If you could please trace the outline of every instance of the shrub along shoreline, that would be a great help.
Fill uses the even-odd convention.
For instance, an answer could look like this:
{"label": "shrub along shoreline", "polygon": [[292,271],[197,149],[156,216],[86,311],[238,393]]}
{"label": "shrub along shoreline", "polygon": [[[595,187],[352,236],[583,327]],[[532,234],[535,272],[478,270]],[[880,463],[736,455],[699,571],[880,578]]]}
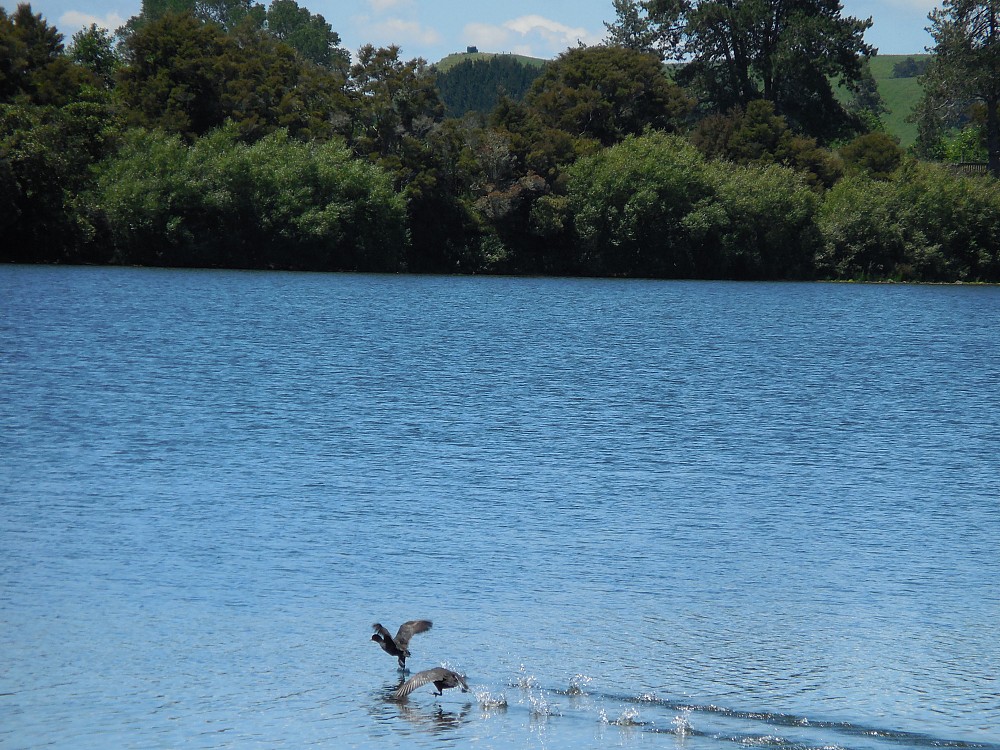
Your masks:
{"label": "shrub along shoreline", "polygon": [[[455,269],[417,259],[418,271],[441,273],[512,274],[697,279],[970,282],[1000,282],[1000,181],[956,176],[948,168],[909,161],[885,179],[861,172],[844,176],[830,190],[817,190],[800,172],[783,165],[745,164],[707,158],[682,136],[649,131],[579,160],[566,171],[566,195],[533,194],[530,183],[515,195],[501,196],[503,216],[519,214],[520,225],[506,221],[503,236],[491,226],[478,226]],[[248,146],[231,127],[219,129],[191,144],[158,131],[131,130],[114,156],[98,165],[92,185],[76,197],[78,245],[46,244],[46,252],[23,253],[7,245],[3,260],[21,262],[402,273],[414,271],[405,194],[393,187],[392,176],[378,165],[353,157],[341,142],[302,143],[280,130]]]}

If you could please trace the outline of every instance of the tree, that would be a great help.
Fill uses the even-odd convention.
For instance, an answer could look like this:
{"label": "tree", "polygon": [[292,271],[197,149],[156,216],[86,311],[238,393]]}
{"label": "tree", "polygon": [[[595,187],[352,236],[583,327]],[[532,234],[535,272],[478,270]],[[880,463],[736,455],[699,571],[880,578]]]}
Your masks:
{"label": "tree", "polygon": [[399,58],[399,47],[377,48],[366,44],[358,51],[358,60],[350,70],[349,89],[359,104],[359,118],[355,145],[359,153],[376,154],[385,157],[395,154],[399,156],[407,139],[423,137],[432,126],[443,118],[444,107],[436,87],[434,73],[421,57],[405,62]]}
{"label": "tree", "polygon": [[225,81],[233,74],[224,69],[226,58],[223,53],[232,42],[218,26],[202,23],[190,13],[177,14],[171,12],[142,26],[128,37],[125,46],[129,64],[121,70],[117,92],[127,110],[126,117],[129,123],[183,134],[192,138],[222,124],[226,116],[222,102]]}
{"label": "tree", "polygon": [[263,26],[265,15],[264,7],[250,0],[142,0],[139,14],[130,18],[119,32],[121,39],[125,40],[148,24],[159,20],[168,14],[190,14],[203,23],[211,23],[228,32],[247,24],[259,28]]}
{"label": "tree", "polygon": [[616,143],[629,135],[638,135],[646,129],[675,130],[690,111],[693,104],[675,83],[668,79],[657,55],[619,47],[579,47],[567,50],[545,68],[526,98],[526,105],[537,114],[544,125],[560,129],[574,136],[590,138],[606,146]]}
{"label": "tree", "polygon": [[863,65],[876,51],[862,40],[872,21],[842,16],[839,0],[647,0],[645,5],[653,21],[663,32],[660,37],[668,44],[664,54],[669,58],[689,61],[678,71],[678,81],[692,87],[697,97],[718,112],[745,106],[757,98],[773,102],[777,113],[786,117],[794,128],[825,141],[862,129],[861,125],[834,96],[834,83],[839,83],[856,92],[863,80]]}
{"label": "tree", "polygon": [[349,54],[340,47],[340,35],[334,31],[322,15],[310,13],[307,8],[299,6],[296,0],[273,0],[267,11],[266,22],[268,31],[276,38],[284,42],[294,49],[306,59],[323,67],[346,72],[349,65]]}
{"label": "tree", "polygon": [[115,48],[113,35],[107,30],[92,23],[88,28],[82,29],[73,35],[71,44],[68,51],[73,60],[93,72],[104,84],[109,90],[113,86],[117,72],[122,64],[122,59]]}
{"label": "tree", "polygon": [[932,25],[929,30],[934,40],[933,55],[925,76],[924,95],[919,110],[923,141],[925,145],[958,119],[974,103],[980,103],[985,109],[985,138],[990,172],[1000,179],[1000,0],[944,0],[943,7],[934,10],[929,16]]}
{"label": "tree", "polygon": [[898,144],[898,140],[882,132],[874,132],[859,136],[839,151],[849,172],[866,174],[874,179],[888,179],[902,163],[904,152]]}
{"label": "tree", "polygon": [[65,55],[62,35],[39,14],[32,13],[30,4],[21,3],[10,17],[0,6],[0,103],[23,103],[62,106],[75,100],[86,86],[97,85],[97,79],[89,70],[75,63]]}
{"label": "tree", "polygon": [[711,115],[701,120],[691,135],[692,142],[709,157],[720,158],[738,164],[778,164],[789,167],[803,174],[811,185],[830,187],[841,177],[840,166],[830,153],[818,145],[815,139],[795,134],[789,127],[785,118],[775,113],[773,103],[763,100],[755,100],[744,109],[736,108],[725,115]]}
{"label": "tree", "polygon": [[643,4],[634,0],[612,0],[616,15],[616,19],[613,23],[604,22],[608,33],[604,43],[609,46],[617,46],[642,52],[659,54],[659,37]]}
{"label": "tree", "polygon": [[85,205],[78,196],[90,184],[93,168],[111,152],[117,123],[109,110],[106,94],[93,87],[77,100],[63,106],[24,104],[16,105],[0,104],[0,234],[3,238],[0,259],[24,262],[53,262],[84,259],[78,253],[91,233]]}
{"label": "tree", "polygon": [[581,254],[582,271],[589,275],[685,278],[697,276],[699,263],[685,218],[700,202],[711,199],[713,191],[708,165],[701,154],[678,136],[661,133],[652,133],[641,137],[630,137],[615,146],[578,161],[568,169],[569,179],[568,194]]}
{"label": "tree", "polygon": [[[168,14],[139,28],[125,41],[129,63],[120,73],[117,94],[130,124],[180,133],[190,141],[231,119],[237,124],[244,139],[251,142],[278,129],[285,129],[299,139],[328,139],[336,133],[348,131],[350,103],[344,90],[344,76],[306,61],[290,47],[267,33],[245,26],[228,35],[216,25],[199,22],[191,13]],[[339,128],[335,120],[338,115],[343,122]]]}

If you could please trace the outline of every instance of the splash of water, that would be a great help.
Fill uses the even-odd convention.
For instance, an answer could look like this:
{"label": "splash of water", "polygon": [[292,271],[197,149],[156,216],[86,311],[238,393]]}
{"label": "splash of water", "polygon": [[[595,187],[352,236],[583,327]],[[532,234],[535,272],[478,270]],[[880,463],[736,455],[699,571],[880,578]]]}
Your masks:
{"label": "splash of water", "polygon": [[640,711],[634,707],[626,707],[616,719],[610,720],[606,712],[602,707],[599,712],[599,717],[601,724],[611,726],[626,727],[639,726],[643,723],[639,719]]}
{"label": "splash of water", "polygon": [[692,712],[692,708],[683,708],[680,714],[675,717],[672,721],[674,732],[678,737],[686,737],[690,735],[693,729],[690,719]]}
{"label": "splash of water", "polygon": [[566,695],[577,696],[586,695],[586,687],[592,682],[592,678],[586,675],[580,674],[575,674],[570,680],[569,686],[566,691]]}
{"label": "splash of water", "polygon": [[491,710],[506,709],[508,705],[507,699],[505,693],[499,693],[495,694],[488,690],[484,689],[474,689],[474,693],[481,708],[485,710]]}
{"label": "splash of water", "polygon": [[529,675],[524,665],[522,664],[512,683],[512,686],[525,690],[529,690],[537,686],[537,680],[533,675]]}

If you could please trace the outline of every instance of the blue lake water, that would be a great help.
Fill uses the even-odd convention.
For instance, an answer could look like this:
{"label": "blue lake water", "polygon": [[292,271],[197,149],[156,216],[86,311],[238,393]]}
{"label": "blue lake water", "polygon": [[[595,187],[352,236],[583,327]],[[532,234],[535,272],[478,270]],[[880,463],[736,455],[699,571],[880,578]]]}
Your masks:
{"label": "blue lake water", "polygon": [[[1000,288],[419,277],[0,266],[0,748],[534,748],[637,747],[712,750],[750,746],[860,750],[1000,746]],[[373,621],[394,628],[414,617],[432,619],[433,629],[412,639],[411,671],[445,664],[467,675],[471,692],[418,690],[403,704],[387,699],[401,679],[394,660],[369,640]]]}

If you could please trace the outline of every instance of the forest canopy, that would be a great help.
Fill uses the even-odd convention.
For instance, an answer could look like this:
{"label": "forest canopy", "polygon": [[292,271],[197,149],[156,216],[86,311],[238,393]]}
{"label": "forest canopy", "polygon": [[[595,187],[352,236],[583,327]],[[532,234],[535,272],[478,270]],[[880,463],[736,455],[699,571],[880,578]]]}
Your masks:
{"label": "forest canopy", "polygon": [[404,59],[398,47],[364,46],[351,56],[328,21],[292,0],[273,0],[267,7],[248,0],[144,0],[141,12],[113,33],[92,25],[67,40],[27,3],[0,17],[0,261],[451,273],[562,274],[673,278],[1000,281],[1000,180],[938,164],[960,136],[995,161],[996,79],[996,39],[986,33],[995,3],[948,2],[932,15],[939,47],[920,79],[926,82],[919,147],[908,153],[886,132],[867,63],[874,51],[863,39],[870,22],[843,16],[833,0],[738,0],[734,3],[618,0],[605,44],[575,47],[537,68],[509,55],[462,62],[442,72],[423,59]]}

